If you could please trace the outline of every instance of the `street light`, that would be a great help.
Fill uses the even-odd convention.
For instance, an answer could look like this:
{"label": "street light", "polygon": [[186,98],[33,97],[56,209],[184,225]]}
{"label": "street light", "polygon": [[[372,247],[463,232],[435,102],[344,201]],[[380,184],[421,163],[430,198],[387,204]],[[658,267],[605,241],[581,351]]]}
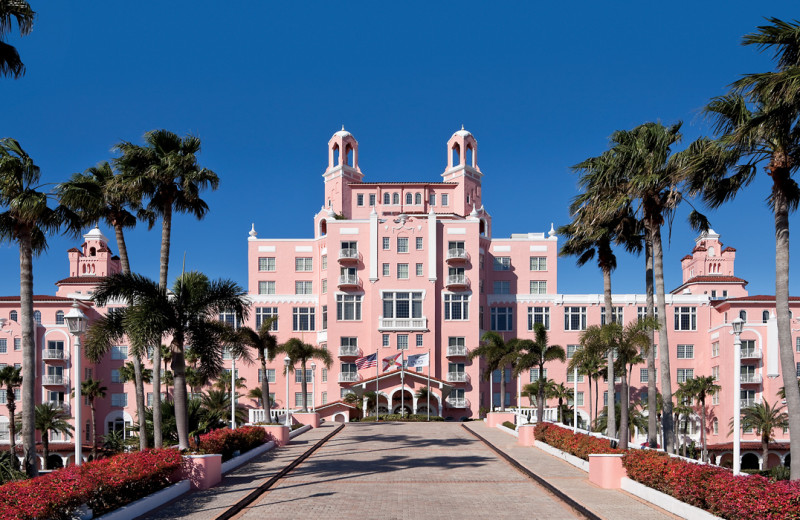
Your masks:
{"label": "street light", "polygon": [[289,366],[291,360],[289,356],[286,356],[284,359],[285,366],[286,384],[286,408],[285,425],[290,427],[289,406]]}
{"label": "street light", "polygon": [[[316,377],[315,375],[316,363],[312,361],[310,365],[312,373],[312,391],[311,402],[312,412],[315,412],[315,381]],[[305,401],[305,396],[304,399]]]}
{"label": "street light", "polygon": [[64,316],[69,332],[75,337],[74,346],[73,364],[74,370],[74,379],[75,383],[74,390],[75,400],[74,398],[75,409],[74,413],[75,425],[75,465],[82,465],[82,449],[81,388],[81,363],[80,336],[85,332],[87,324],[87,317],[78,307],[77,301],[74,301],[71,310]]}
{"label": "street light", "polygon": [[236,429],[236,369],[235,360],[236,356],[232,353],[231,360],[231,389],[230,393],[231,409],[231,421],[232,429]]}
{"label": "street light", "polygon": [[733,448],[733,475],[736,476],[740,474],[741,465],[740,456],[740,433],[741,397],[741,335],[745,321],[738,317],[731,322],[734,338],[734,405],[733,428],[734,435]]}

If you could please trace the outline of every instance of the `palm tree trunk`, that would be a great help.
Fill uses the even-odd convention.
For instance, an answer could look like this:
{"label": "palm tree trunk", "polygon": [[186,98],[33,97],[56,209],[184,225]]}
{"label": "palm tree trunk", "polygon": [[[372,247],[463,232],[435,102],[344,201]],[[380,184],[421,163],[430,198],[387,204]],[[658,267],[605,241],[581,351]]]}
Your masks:
{"label": "palm tree trunk", "polygon": [[[161,401],[160,397],[161,379],[161,338],[158,338],[158,342],[154,346],[153,363],[153,391],[154,395],[153,408],[154,440],[154,444],[157,449],[163,447],[163,442],[161,429],[162,421]],[[172,205],[171,200],[164,208],[162,224],[162,240],[160,254],[160,263],[159,286],[163,291],[167,291],[167,284],[171,231]],[[182,405],[186,410],[186,401]]]}
{"label": "palm tree trunk", "polygon": [[271,407],[269,389],[269,385],[266,364],[266,352],[265,354],[260,356],[262,375],[261,389],[262,393],[262,403],[265,416],[265,422],[272,424],[271,413]]}
{"label": "palm tree trunk", "polygon": [[[796,380],[795,353],[792,347],[789,308],[789,206],[785,194],[781,188],[788,178],[789,171],[773,169],[773,190],[776,250],[776,309],[781,369],[786,398],[788,417],[790,436],[790,453],[793,460],[800,460],[800,392]],[[792,480],[800,480],[800,464],[792,464],[790,476]]]}
{"label": "palm tree trunk", "polygon": [[663,253],[660,227],[651,219],[648,223],[652,244],[655,287],[658,312],[660,360],[662,381],[661,385],[663,400],[663,413],[664,443],[666,450],[670,453],[674,453],[673,405],[672,398],[670,363],[670,352],[668,342],[665,297],[663,266]]}
{"label": "palm tree trunk", "polygon": [[[591,376],[589,376],[588,387],[588,395],[589,401],[588,399],[589,417],[589,425],[587,428],[588,431],[592,428],[590,427],[592,420],[592,403]],[[577,407],[577,396],[574,396],[574,403]]]}
{"label": "palm tree trunk", "polygon": [[29,229],[23,229],[20,235],[20,293],[23,360],[22,373],[23,378],[22,387],[22,404],[23,444],[26,474],[31,478],[38,476],[38,468],[36,462],[35,424],[36,366],[36,358],[33,311],[33,282],[31,234]]}
{"label": "palm tree trunk", "polygon": [[7,394],[7,406],[9,414],[10,453],[12,454],[12,463],[15,470],[19,468],[18,459],[16,453],[16,424],[15,417],[16,405],[13,385],[8,385],[6,390]]}
{"label": "palm tree trunk", "polygon": [[[594,421],[596,421],[599,414],[599,375],[595,380],[595,402]],[[590,423],[589,431],[593,429]],[[591,386],[591,379],[589,383]]]}
{"label": "palm tree trunk", "polygon": [[173,403],[175,412],[176,428],[178,435],[179,449],[189,449],[188,412],[188,403],[185,370],[184,346],[179,342],[172,349],[173,390]]}
{"label": "palm tree trunk", "polygon": [[43,470],[49,470],[49,432],[50,431],[46,430],[42,432],[42,440],[44,460],[42,466]]}
{"label": "palm tree trunk", "polygon": [[505,392],[505,368],[500,366],[500,388],[501,412],[505,412],[505,398],[504,400]]}
{"label": "palm tree trunk", "polygon": [[766,470],[768,465],[768,438],[765,438],[762,434],[762,441],[761,439],[762,449],[762,461],[761,470]]}
{"label": "palm tree trunk", "polygon": [[90,403],[91,417],[92,448],[92,460],[97,460],[97,442],[96,419],[96,410],[94,400],[93,398]]}
{"label": "palm tree trunk", "polygon": [[[306,369],[306,359],[302,359],[301,362],[302,373],[301,376],[301,381],[302,401],[303,405],[301,411],[303,413],[308,413],[307,402],[307,392]],[[401,415],[403,414],[403,410],[401,410]]]}
{"label": "palm tree trunk", "polygon": [[[614,353],[612,348],[607,354],[608,377],[607,386],[608,386],[607,427],[607,435],[613,438],[617,437],[616,427],[615,404],[615,386],[614,363]],[[606,323],[609,324],[613,322],[613,308],[611,286],[611,273],[609,268],[603,268],[604,302],[606,318]]]}
{"label": "palm tree trunk", "polygon": [[115,236],[120,257],[121,267],[122,273],[127,274],[131,273],[128,254],[122,226],[115,222],[114,225]]}
{"label": "palm tree trunk", "polygon": [[706,448],[707,444],[706,433],[706,415],[705,400],[704,398],[700,400],[701,410],[701,442],[702,446],[701,461],[703,462],[707,462],[707,452]]}
{"label": "palm tree trunk", "polygon": [[[651,328],[648,332],[650,348],[647,355],[647,361],[648,381],[647,385],[648,391],[647,401],[648,405],[648,444],[650,448],[655,449],[658,444],[657,396],[655,354],[654,343],[654,332]],[[651,242],[645,239],[646,289],[646,298],[647,316],[654,319],[654,289],[653,266],[653,258]]]}
{"label": "palm tree trunk", "polygon": [[545,379],[543,375],[544,366],[542,362],[539,365],[539,384],[537,400],[538,400],[537,407],[537,414],[538,422],[540,425],[543,421],[544,403],[544,389]]}
{"label": "palm tree trunk", "polygon": [[623,371],[622,375],[621,396],[620,425],[619,438],[619,448],[623,450],[628,449],[629,431],[629,410],[628,406],[629,400],[628,394],[629,390],[628,386],[627,373]]}

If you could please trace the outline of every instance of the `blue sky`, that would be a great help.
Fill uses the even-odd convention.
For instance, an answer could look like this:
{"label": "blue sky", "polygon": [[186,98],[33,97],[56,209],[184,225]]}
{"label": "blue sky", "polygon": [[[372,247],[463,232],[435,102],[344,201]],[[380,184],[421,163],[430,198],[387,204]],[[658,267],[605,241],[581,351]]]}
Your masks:
{"label": "blue sky", "polygon": [[[699,110],[742,74],[771,70],[770,56],[740,45],[741,38],[770,16],[788,19],[798,16],[795,2],[402,2],[387,6],[376,2],[238,2],[234,5],[210,1],[56,2],[30,1],[38,14],[33,32],[26,37],[11,36],[29,70],[21,80],[0,79],[0,93],[5,101],[0,119],[0,136],[15,137],[42,168],[44,182],[54,183],[112,156],[111,148],[122,139],[140,143],[143,132],[161,127],[202,138],[201,164],[216,171],[222,180],[218,191],[205,194],[212,211],[203,222],[177,215],[173,232],[170,280],[179,272],[184,251],[188,268],[246,283],[246,238],[252,221],[261,237],[313,237],[312,217],[322,204],[327,139],[344,124],[359,140],[360,164],[366,180],[439,180],[446,161],[446,141],[462,124],[478,138],[484,204],[493,217],[493,236],[502,238],[518,232],[541,232],[569,221],[567,206],[576,193],[576,178],[569,166],[605,150],[610,133],[649,121],[683,122],[684,144],[710,131]],[[774,294],[774,237],[772,217],[764,201],[770,186],[764,173],[751,188],[726,207],[708,214],[725,244],[737,248],[736,274],[750,281],[750,294]],[[53,294],[55,281],[68,275],[66,250],[80,241],[52,236],[49,251],[34,262],[35,293]],[[665,259],[667,290],[681,283],[679,259],[690,251],[695,237],[686,224],[687,205],[674,219]],[[160,233],[140,225],[128,238],[133,269],[157,279]],[[559,293],[602,292],[601,276],[595,266],[578,267],[567,257],[559,263]],[[621,254],[612,286],[617,293],[643,292],[643,259]],[[6,244],[0,248],[0,294],[18,294],[18,252]],[[790,291],[800,295],[800,275],[794,270]],[[796,237],[791,252],[796,259],[800,246]],[[101,227],[113,244],[113,232]]]}

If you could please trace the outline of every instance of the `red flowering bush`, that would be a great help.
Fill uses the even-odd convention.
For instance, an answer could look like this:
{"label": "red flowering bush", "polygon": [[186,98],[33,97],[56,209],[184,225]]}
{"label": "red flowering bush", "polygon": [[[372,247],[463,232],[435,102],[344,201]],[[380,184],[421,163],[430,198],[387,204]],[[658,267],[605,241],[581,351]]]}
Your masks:
{"label": "red flowering bush", "polygon": [[0,486],[0,520],[56,519],[69,518],[72,511],[83,504],[88,504],[97,515],[113,510],[165,487],[172,482],[170,477],[181,464],[182,458],[179,452],[173,449],[163,449],[123,454],[110,458],[86,463],[81,466],[70,466],[34,479],[13,482]]}
{"label": "red flowering bush", "polygon": [[595,437],[579,433],[575,434],[570,430],[550,423],[541,423],[536,426],[534,430],[534,435],[535,439],[540,441],[585,460],[588,460],[590,454],[605,454],[622,453],[622,451],[611,447],[608,440]]}
{"label": "red flowering bush", "polygon": [[200,436],[200,442],[199,449],[205,453],[222,454],[222,461],[230,460],[235,452],[243,453],[274,439],[264,428],[256,426],[244,426],[234,430],[227,428],[218,429]]}

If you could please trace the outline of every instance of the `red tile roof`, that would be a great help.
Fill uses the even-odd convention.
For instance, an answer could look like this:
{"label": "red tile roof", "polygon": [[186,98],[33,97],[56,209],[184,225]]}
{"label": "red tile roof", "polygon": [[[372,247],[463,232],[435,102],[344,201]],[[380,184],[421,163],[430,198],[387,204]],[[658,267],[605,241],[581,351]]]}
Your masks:
{"label": "red tile roof", "polygon": [[354,186],[363,185],[367,186],[384,185],[455,185],[459,183],[453,182],[441,182],[419,181],[377,181],[375,182],[368,182],[348,183],[349,186]]}
{"label": "red tile roof", "polygon": [[[707,447],[708,451],[716,451],[714,452],[728,451],[733,449],[733,442],[724,443],[709,445]],[[740,446],[742,450],[749,450],[761,452],[762,447],[760,442],[756,441],[748,441],[746,442],[741,442]],[[777,442],[772,442],[767,445],[770,450],[789,450],[789,443]]]}
{"label": "red tile roof", "polygon": [[742,283],[746,284],[749,283],[745,280],[734,276],[706,275],[696,276],[686,281],[683,285],[698,283]]}
{"label": "red tile roof", "polygon": [[681,260],[690,260],[694,258],[692,257],[694,256],[686,254]]}
{"label": "red tile roof", "polygon": [[732,252],[736,252],[736,249],[732,247],[726,247],[722,250],[722,254],[723,253],[730,251]]}
{"label": "red tile roof", "polygon": [[[729,302],[747,302],[751,301],[756,302],[775,302],[775,295],[750,295],[750,296],[731,298],[726,299]],[[800,302],[800,297],[794,297],[789,296],[789,301]]]}
{"label": "red tile roof", "polygon": [[60,280],[55,283],[56,285],[67,284],[97,284],[102,282],[107,277],[97,276],[80,276],[76,277],[70,277]]}
{"label": "red tile roof", "polygon": [[[60,302],[65,301],[70,302],[74,299],[70,298],[47,295],[33,295],[33,302]],[[20,302],[20,297],[18,296],[0,296],[0,302]]]}
{"label": "red tile roof", "polygon": [[73,252],[82,253],[82,251],[77,248],[73,247],[74,248],[70,248],[67,252]]}
{"label": "red tile roof", "polygon": [[357,407],[344,402],[342,400],[339,400],[332,402],[324,404],[325,405],[316,406],[316,409],[321,409],[329,407],[336,405],[340,405],[346,407],[354,409],[357,409]]}

